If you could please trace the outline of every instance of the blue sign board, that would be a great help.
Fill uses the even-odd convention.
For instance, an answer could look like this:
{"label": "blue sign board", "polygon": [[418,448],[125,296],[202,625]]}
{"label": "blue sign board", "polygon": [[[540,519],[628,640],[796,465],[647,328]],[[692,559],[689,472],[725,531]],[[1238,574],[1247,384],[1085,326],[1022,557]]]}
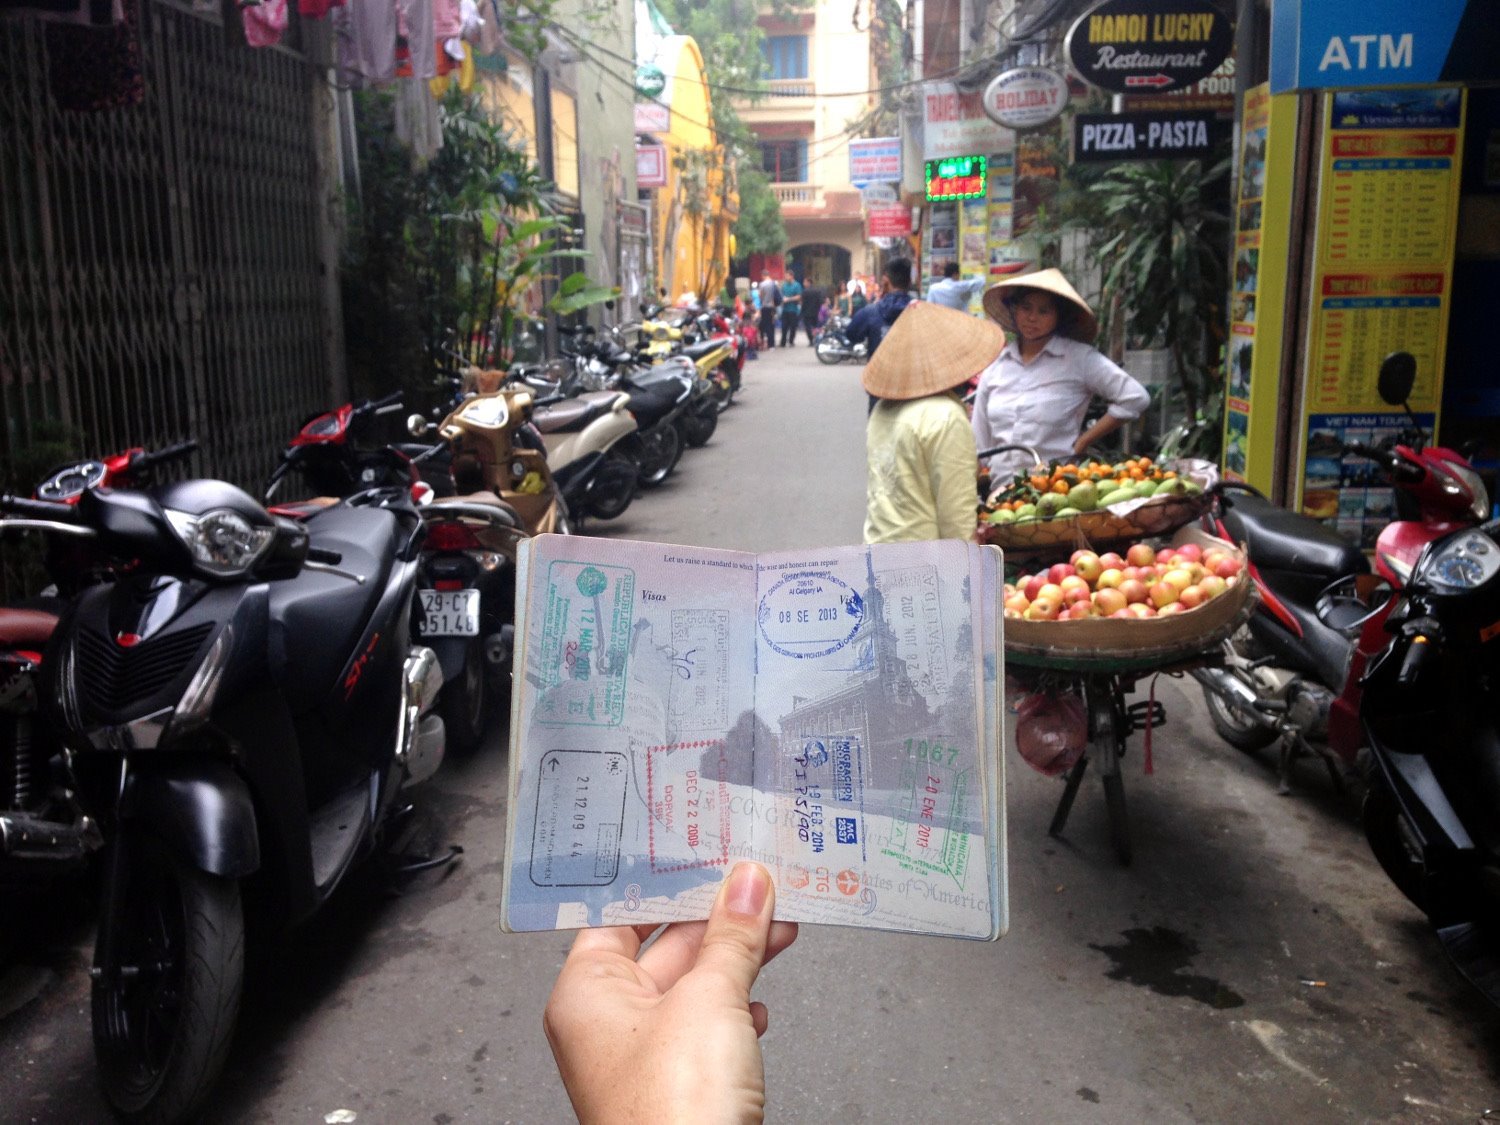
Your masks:
{"label": "blue sign board", "polygon": [[1272,0],[1270,82],[1272,94],[1294,90],[1374,87],[1493,80],[1497,74],[1495,49],[1500,40],[1500,20],[1496,20],[1494,0]]}

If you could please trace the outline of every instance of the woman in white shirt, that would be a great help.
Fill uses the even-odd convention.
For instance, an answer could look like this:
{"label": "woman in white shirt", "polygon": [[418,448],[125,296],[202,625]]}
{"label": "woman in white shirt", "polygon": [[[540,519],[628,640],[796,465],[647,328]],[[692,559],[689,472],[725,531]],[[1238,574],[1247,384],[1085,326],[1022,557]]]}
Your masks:
{"label": "woman in white shirt", "polygon": [[[972,424],[978,450],[1013,443],[1031,448],[1043,460],[1071,460],[1127,421],[1138,417],[1150,403],[1148,391],[1090,344],[1098,332],[1098,319],[1058,269],[1049,269],[1004,280],[986,291],[983,301],[986,312],[1005,329],[1009,340],[999,357],[981,374],[975,397]],[[990,458],[991,480],[998,485],[1032,464],[1027,453],[1005,452]],[[1095,394],[1109,403],[1105,416],[1080,434],[1084,413]]]}

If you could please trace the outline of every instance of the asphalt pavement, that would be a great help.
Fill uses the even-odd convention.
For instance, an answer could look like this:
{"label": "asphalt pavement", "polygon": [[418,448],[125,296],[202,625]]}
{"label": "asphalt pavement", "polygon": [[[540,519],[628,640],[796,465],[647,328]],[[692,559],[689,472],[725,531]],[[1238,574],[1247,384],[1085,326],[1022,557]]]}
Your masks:
{"label": "asphalt pavement", "polygon": [[[1062,839],[1046,835],[1061,783],[1039,775],[1006,750],[1011,934],[993,945],[812,926],[763,975],[757,992],[772,1012],[764,1047],[771,1117],[788,1121],[1169,1122],[1474,1121],[1500,1105],[1500,1019],[1451,971],[1418,913],[1389,885],[1368,852],[1353,813],[1315,763],[1297,770],[1291,796],[1276,795],[1274,761],[1238,753],[1216,738],[1192,683],[1162,676],[1154,685],[1169,721],[1153,732],[1153,773],[1144,773],[1142,734],[1133,735],[1124,765],[1136,861],[1123,869],[1110,850],[1099,782],[1087,779]],[[497,924],[506,819],[506,738],[498,727],[481,752],[446,764],[422,799],[422,839],[466,848],[455,871],[395,888],[367,880],[253,966],[238,1037],[207,1121],[317,1123],[344,1109],[359,1123],[564,1122],[572,1117],[540,1028],[542,1006],[571,939],[568,934],[502,935]],[[855,366],[821,367],[807,347],[763,353],[709,446],[687,453],[674,478],[592,533],[753,550],[858,542],[863,518],[865,402]],[[53,939],[0,968],[0,1122],[93,1122],[107,1117],[94,1089],[88,1027],[89,922],[75,911],[54,928]]]}

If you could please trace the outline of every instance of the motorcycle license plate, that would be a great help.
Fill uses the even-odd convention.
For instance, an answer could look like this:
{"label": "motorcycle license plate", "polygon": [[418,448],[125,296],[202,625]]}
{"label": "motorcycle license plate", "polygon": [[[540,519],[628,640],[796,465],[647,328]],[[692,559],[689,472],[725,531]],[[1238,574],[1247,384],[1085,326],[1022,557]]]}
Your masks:
{"label": "motorcycle license plate", "polygon": [[474,588],[450,591],[417,590],[421,611],[418,631],[421,636],[474,636],[479,634],[479,591]]}

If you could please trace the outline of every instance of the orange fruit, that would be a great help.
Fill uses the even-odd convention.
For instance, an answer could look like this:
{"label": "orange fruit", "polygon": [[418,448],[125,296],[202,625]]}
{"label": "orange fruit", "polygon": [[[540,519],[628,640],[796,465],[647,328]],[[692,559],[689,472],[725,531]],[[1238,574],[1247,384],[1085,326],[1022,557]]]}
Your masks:
{"label": "orange fruit", "polygon": [[1051,487],[1052,492],[1065,495],[1071,490],[1066,481],[1058,480]]}

